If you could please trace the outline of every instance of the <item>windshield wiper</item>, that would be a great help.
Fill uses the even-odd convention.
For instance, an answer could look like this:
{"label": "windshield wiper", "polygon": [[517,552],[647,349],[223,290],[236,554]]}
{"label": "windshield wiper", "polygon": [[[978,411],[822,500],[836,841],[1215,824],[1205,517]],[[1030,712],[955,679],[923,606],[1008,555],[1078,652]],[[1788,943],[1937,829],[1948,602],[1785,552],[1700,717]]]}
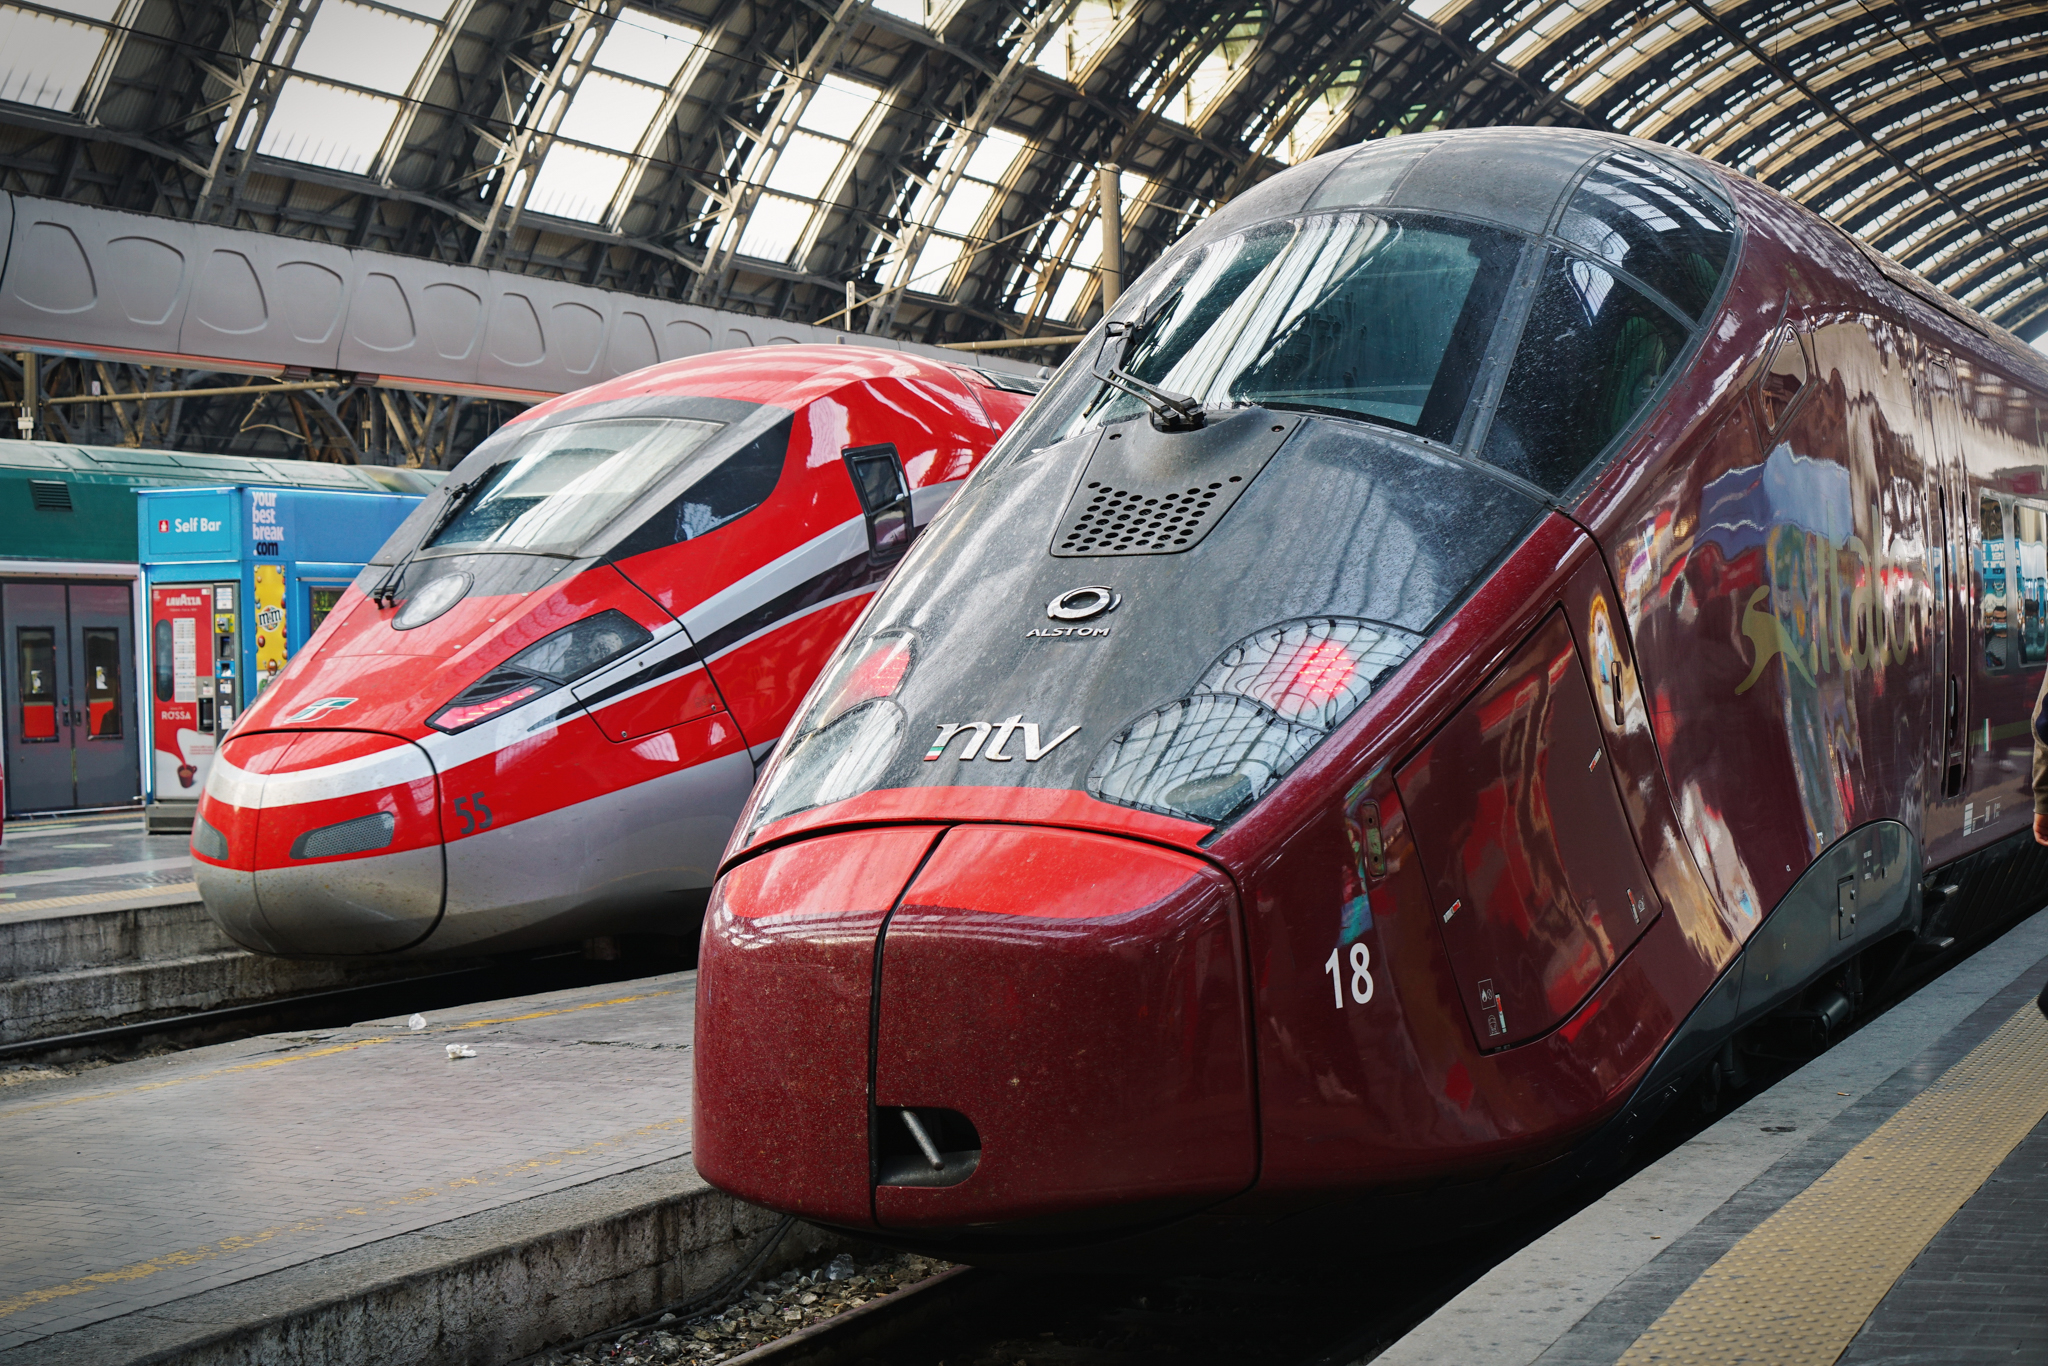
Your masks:
{"label": "windshield wiper", "polygon": [[1096,371],[1096,377],[1109,385],[1137,398],[1146,405],[1157,420],[1161,430],[1182,431],[1200,429],[1205,423],[1204,408],[1198,399],[1155,386],[1116,366],[1110,366],[1106,373]]}
{"label": "windshield wiper", "polygon": [[432,542],[462,511],[470,497],[493,471],[487,470],[469,481],[446,488],[448,496],[440,511],[418,542],[389,569],[367,595],[378,607],[387,609],[395,605],[402,576],[418,553]]}

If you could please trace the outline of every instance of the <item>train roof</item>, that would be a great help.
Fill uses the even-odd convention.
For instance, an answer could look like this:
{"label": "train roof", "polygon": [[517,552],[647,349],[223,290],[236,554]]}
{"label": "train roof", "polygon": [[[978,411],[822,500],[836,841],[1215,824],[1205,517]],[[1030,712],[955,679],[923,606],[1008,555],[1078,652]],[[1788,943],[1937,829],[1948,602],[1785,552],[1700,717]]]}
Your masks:
{"label": "train roof", "polygon": [[0,441],[0,474],[156,486],[257,484],[310,489],[392,494],[426,494],[444,478],[446,472],[395,467],[363,466],[114,447],[97,447],[45,442]]}
{"label": "train roof", "polygon": [[850,345],[772,345],[708,353],[659,364],[545,402],[512,420],[516,422],[542,418],[566,408],[651,395],[670,395],[726,399],[796,410],[851,384],[889,378],[933,380],[950,377],[973,386],[1034,394],[1041,385],[1012,375],[998,375],[968,364],[957,364],[897,351]]}

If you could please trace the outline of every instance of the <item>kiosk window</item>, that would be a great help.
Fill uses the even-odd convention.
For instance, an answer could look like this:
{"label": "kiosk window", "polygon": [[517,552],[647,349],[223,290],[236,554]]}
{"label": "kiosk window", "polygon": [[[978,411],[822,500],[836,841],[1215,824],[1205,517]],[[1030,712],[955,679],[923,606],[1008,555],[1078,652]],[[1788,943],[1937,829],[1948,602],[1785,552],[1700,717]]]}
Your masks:
{"label": "kiosk window", "polygon": [[308,635],[318,631],[321,625],[340,600],[345,590],[341,587],[310,587],[309,592]]}

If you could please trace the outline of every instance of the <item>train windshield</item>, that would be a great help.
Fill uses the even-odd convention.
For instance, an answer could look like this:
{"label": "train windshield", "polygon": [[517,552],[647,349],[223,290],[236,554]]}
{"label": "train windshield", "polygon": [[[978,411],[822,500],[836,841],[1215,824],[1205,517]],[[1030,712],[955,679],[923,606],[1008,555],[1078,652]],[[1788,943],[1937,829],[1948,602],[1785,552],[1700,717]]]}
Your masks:
{"label": "train windshield", "polygon": [[574,552],[591,537],[609,527],[632,502],[688,465],[714,465],[728,453],[706,447],[724,424],[675,418],[638,418],[588,421],[552,427],[529,436],[486,477],[486,482],[429,544],[435,548]]}
{"label": "train windshield", "polygon": [[[1455,439],[1523,242],[1509,233],[1449,220],[1353,212],[1269,224],[1217,243],[1167,278],[1141,308],[1118,358],[1114,341],[1103,359],[1140,380],[1218,409],[1248,404],[1324,411],[1379,423],[1447,443]],[[1068,431],[1127,420],[1144,412],[1136,397],[1104,384],[1086,401]]]}

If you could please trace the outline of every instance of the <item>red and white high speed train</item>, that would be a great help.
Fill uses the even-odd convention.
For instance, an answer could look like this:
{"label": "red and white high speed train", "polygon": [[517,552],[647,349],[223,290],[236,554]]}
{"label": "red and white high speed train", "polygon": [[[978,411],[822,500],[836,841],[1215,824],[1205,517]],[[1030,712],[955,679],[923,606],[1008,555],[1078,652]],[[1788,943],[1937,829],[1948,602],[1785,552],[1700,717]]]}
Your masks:
{"label": "red and white high speed train", "polygon": [[916,535],[1028,402],[1031,386],[909,355],[848,346],[794,346],[713,354],[649,368],[535,407],[472,452],[396,533],[306,646],[243,716],[217,757],[193,827],[195,875],[208,910],[238,944],[269,954],[485,953],[632,931],[694,933],[687,894],[701,901],[756,771],[819,669]]}
{"label": "red and white high speed train", "polygon": [[728,849],[704,928],[697,1009],[695,1162],[718,1187],[821,1223],[966,1257],[1340,1208],[1376,1247],[1450,1231],[1454,1193],[1481,1217],[1735,1063],[1737,1033],[1769,1016],[1826,1034],[1889,962],[2040,885],[2027,837],[2029,714],[2048,657],[2044,359],[1808,213],[1747,179],[1661,147],[1588,131],[1500,129],[1410,136],[1331,154],[1273,177],[1176,245],[1117,305],[898,569],[793,721]]}

